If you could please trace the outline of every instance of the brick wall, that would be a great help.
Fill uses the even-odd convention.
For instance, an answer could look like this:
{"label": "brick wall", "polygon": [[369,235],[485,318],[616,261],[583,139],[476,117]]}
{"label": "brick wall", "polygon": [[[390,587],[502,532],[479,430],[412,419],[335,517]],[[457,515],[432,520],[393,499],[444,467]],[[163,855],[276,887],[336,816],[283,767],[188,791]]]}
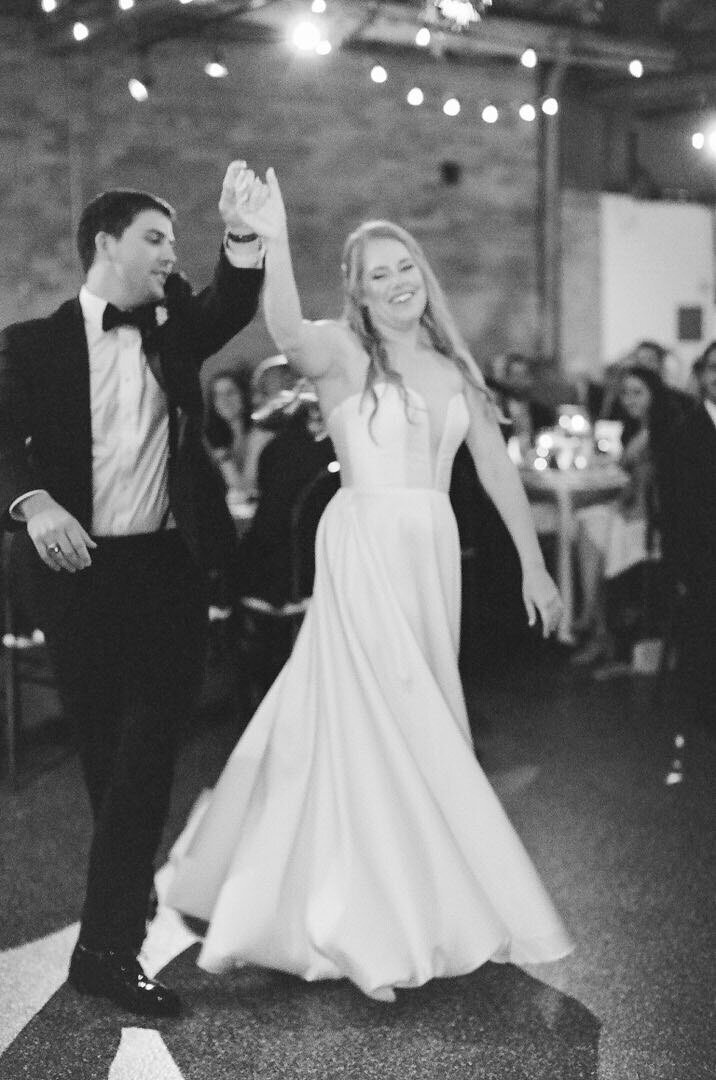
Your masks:
{"label": "brick wall", "polygon": [[[289,212],[296,267],[306,313],[310,316],[336,313],[340,303],[337,272],[341,244],[347,232],[365,217],[384,216],[398,221],[418,235],[445,286],[463,330],[480,359],[507,348],[531,348],[536,338],[535,245],[536,129],[510,115],[491,127],[478,119],[484,100],[517,101],[530,96],[532,75],[517,66],[447,64],[421,54],[382,57],[391,77],[383,87],[370,82],[371,56],[344,50],[324,59],[302,60],[278,46],[232,45],[225,53],[232,74],[225,80],[209,80],[201,70],[211,48],[206,42],[187,40],[160,44],[150,59],[155,85],[150,101],[140,106],[127,95],[126,82],[138,70],[131,55],[82,46],[66,57],[43,55],[22,26],[0,18],[2,117],[0,121],[0,224],[4,254],[0,266],[0,324],[46,311],[77,288],[80,279],[73,248],[73,224],[83,203],[104,186],[143,186],[169,197],[179,212],[177,231],[181,264],[196,282],[209,274],[221,233],[215,204],[226,163],[234,156],[246,157],[261,170],[274,163],[282,182]],[[237,341],[231,351],[255,360],[274,351],[260,318]],[[440,162],[452,160],[461,167],[461,182],[448,186],[441,180]],[[458,118],[445,118],[439,105],[451,93],[461,98],[464,109]],[[424,88],[427,104],[417,110],[405,104],[405,93],[416,82]]]}

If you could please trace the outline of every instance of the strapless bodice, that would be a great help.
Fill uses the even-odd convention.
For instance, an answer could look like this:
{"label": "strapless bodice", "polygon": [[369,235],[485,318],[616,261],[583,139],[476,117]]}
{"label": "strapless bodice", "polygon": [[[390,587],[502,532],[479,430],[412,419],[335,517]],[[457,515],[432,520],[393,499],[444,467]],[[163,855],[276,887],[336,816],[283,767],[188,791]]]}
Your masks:
{"label": "strapless bodice", "polygon": [[448,400],[441,434],[433,433],[429,411],[422,396],[411,388],[407,388],[408,401],[407,406],[398,388],[392,383],[377,383],[376,390],[379,399],[377,411],[371,420],[374,408],[373,398],[360,392],[350,395],[331,411],[327,419],[327,425],[341,468],[341,480],[343,488],[425,488],[445,492],[449,489],[453,459],[469,427],[469,415],[464,396],[458,393]]}

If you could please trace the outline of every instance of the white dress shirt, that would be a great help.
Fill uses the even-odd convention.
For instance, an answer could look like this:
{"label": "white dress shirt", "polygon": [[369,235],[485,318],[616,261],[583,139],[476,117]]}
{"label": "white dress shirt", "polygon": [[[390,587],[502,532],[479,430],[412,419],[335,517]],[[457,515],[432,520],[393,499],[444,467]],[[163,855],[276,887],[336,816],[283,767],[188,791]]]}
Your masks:
{"label": "white dress shirt", "polygon": [[92,434],[92,487],[93,507],[92,534],[99,536],[122,536],[153,532],[166,523],[169,505],[168,487],[169,421],[166,397],[147,363],[139,330],[131,326],[121,326],[106,332],[102,330],[102,318],[106,303],[83,286],[79,297],[84,318],[89,354],[91,426]]}

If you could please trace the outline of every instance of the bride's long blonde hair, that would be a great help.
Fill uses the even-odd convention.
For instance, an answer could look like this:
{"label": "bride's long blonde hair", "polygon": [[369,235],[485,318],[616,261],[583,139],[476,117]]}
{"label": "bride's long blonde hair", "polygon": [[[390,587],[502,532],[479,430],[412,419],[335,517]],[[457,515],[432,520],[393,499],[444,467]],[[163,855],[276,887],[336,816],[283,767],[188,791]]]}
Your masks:
{"label": "bride's long blonde hair", "polygon": [[343,276],[344,296],[343,317],[356,335],[369,358],[364,392],[371,395],[374,404],[373,417],[379,400],[374,386],[379,380],[396,384],[407,405],[407,393],[401,375],[391,367],[386,347],[379,332],[373,324],[364,299],[365,246],[373,239],[390,239],[398,241],[404,245],[423,276],[427,297],[425,308],[420,320],[434,349],[455,363],[468,382],[483,392],[488,400],[492,400],[479,367],[470,352],[449,309],[444,293],[436,278],[420,245],[409,232],[397,224],[384,220],[371,220],[363,223],[349,235],[344,245],[341,266]]}

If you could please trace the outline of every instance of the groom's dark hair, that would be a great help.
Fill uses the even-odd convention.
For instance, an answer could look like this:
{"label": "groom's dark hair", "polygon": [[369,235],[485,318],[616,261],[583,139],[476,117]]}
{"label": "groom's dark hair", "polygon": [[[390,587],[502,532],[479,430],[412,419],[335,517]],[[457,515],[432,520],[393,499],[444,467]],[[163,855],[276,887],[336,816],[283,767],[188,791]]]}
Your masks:
{"label": "groom's dark hair", "polygon": [[94,262],[96,253],[95,238],[99,232],[106,232],[118,239],[141,212],[148,210],[157,210],[174,222],[176,215],[174,208],[165,200],[148,192],[132,189],[112,189],[102,193],[89,202],[83,211],[78,226],[76,240],[80,260],[85,274],[89,270]]}

